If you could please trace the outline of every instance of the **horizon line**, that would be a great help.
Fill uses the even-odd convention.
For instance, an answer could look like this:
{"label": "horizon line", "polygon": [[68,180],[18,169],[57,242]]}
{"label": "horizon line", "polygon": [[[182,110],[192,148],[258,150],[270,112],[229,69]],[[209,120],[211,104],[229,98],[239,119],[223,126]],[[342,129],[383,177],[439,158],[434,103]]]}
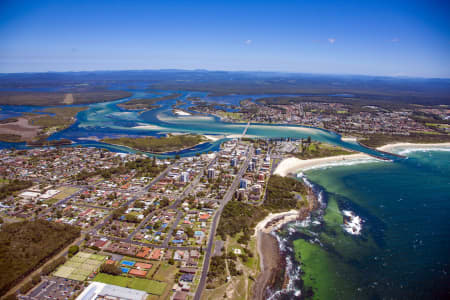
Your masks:
{"label": "horizon line", "polygon": [[77,70],[55,71],[50,70],[46,71],[36,71],[14,72],[0,72],[0,75],[23,74],[34,74],[57,73],[77,73],[100,72],[119,72],[136,71],[140,72],[151,71],[176,71],[199,72],[216,72],[239,73],[273,73],[277,74],[298,75],[330,76],[343,76],[374,77],[383,78],[381,77],[400,79],[439,79],[446,80],[450,79],[450,77],[440,77],[432,76],[428,77],[424,76],[395,75],[381,75],[359,74],[351,73],[347,74],[343,73],[320,73],[308,72],[286,71],[253,70],[231,70],[209,69],[200,68],[192,69],[164,68],[158,69],[113,69],[109,70],[105,69],[85,70]]}

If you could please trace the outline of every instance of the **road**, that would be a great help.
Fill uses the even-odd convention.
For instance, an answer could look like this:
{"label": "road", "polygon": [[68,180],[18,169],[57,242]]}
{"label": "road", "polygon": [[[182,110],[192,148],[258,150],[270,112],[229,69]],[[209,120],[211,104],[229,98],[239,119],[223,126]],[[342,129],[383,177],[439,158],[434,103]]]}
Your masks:
{"label": "road", "polygon": [[[167,246],[173,231],[176,226],[177,226],[179,221],[181,217],[180,213],[177,209],[181,202],[192,190],[198,183],[205,170],[214,164],[217,159],[216,156],[207,166],[203,168],[199,174],[184,190],[171,205],[163,209],[173,209],[177,210],[177,220],[172,224],[170,229],[163,244]],[[156,212],[156,211],[149,214],[136,228],[127,238],[126,240],[131,241],[134,236],[148,221]]]}
{"label": "road", "polygon": [[87,189],[85,188],[80,188],[80,190],[79,190],[73,194],[59,201],[53,205],[49,206],[49,208],[48,208],[39,214],[35,219],[39,219],[49,212],[55,207],[61,206],[77,195],[85,191]]}
{"label": "road", "polygon": [[246,133],[247,133],[248,129],[250,126],[250,121],[249,121],[244,129],[243,133],[242,134],[241,138],[245,137]]}
{"label": "road", "polygon": [[229,188],[222,201],[219,208],[214,217],[213,220],[208,241],[208,245],[205,251],[205,256],[203,265],[202,272],[199,283],[193,300],[200,300],[201,296],[206,284],[207,274],[208,273],[214,239],[216,231],[220,218],[220,216],[225,206],[231,199],[240,182],[240,180],[247,169],[250,160],[253,154],[253,149],[251,146],[249,150],[248,150],[246,159],[230,187]]}
{"label": "road", "polygon": [[165,248],[175,250],[192,250],[197,249],[198,251],[198,247],[180,246],[167,246],[167,247],[162,244],[155,244],[143,242],[133,241],[129,241],[125,238],[120,238],[111,236],[101,235],[96,235],[101,238],[105,238],[109,240],[114,240],[112,241],[127,243],[136,245],[149,247],[156,248]]}

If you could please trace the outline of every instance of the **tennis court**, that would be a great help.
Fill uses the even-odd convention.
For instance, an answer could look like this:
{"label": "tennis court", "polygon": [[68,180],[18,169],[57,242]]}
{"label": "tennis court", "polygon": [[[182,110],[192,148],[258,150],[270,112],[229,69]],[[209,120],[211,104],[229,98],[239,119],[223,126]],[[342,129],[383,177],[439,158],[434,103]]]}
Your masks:
{"label": "tennis court", "polygon": [[97,270],[106,258],[106,256],[101,256],[101,255],[79,252],[65,263],[65,264],[59,267],[54,274],[54,276],[81,281],[84,281],[92,273]]}
{"label": "tennis court", "polygon": [[124,260],[120,263],[123,265],[131,267],[134,266],[135,262],[133,261]]}

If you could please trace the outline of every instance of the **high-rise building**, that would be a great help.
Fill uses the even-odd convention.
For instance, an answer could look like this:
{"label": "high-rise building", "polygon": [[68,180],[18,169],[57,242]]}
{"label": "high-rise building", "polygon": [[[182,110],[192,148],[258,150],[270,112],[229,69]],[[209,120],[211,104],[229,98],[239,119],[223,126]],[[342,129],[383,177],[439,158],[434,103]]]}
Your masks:
{"label": "high-rise building", "polygon": [[207,175],[208,179],[213,179],[215,174],[215,170],[213,168],[209,168],[208,171]]}
{"label": "high-rise building", "polygon": [[247,179],[241,179],[240,182],[240,188],[246,189],[248,184],[248,183]]}
{"label": "high-rise building", "polygon": [[180,181],[184,183],[188,182],[189,178],[189,173],[187,172],[182,172],[180,176]]}

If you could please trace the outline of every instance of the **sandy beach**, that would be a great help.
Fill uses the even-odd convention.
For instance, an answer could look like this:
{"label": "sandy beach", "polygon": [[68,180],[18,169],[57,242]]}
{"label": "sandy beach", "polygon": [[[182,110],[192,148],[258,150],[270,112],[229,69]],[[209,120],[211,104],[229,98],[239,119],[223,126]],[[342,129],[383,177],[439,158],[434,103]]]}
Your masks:
{"label": "sandy beach", "polygon": [[[286,176],[289,174],[294,174],[309,169],[330,165],[336,165],[345,163],[349,163],[361,161],[373,162],[380,161],[371,156],[361,153],[357,153],[359,154],[343,155],[303,160],[293,157],[283,159],[281,163],[277,167],[274,173],[281,176]],[[400,149],[404,150],[411,149],[431,149],[450,148],[450,143],[421,144],[409,143],[395,143],[376,148],[381,151],[391,152]]]}
{"label": "sandy beach", "polygon": [[359,154],[344,155],[332,156],[328,157],[303,160],[293,157],[283,159],[281,163],[277,167],[274,174],[282,176],[285,176],[303,171],[307,169],[328,165],[338,164],[346,162],[352,162],[364,160],[371,160],[376,161],[376,159],[366,154],[358,153]]}
{"label": "sandy beach", "polygon": [[184,116],[189,116],[193,115],[189,113],[182,110],[180,110],[176,109],[175,111],[174,109],[174,113],[177,115]]}
{"label": "sandy beach", "polygon": [[298,210],[290,210],[290,211],[278,213],[269,213],[269,215],[264,219],[257,224],[255,228],[255,232],[254,235],[258,235],[256,234],[261,231],[264,232],[269,233],[273,230],[286,223],[295,220],[298,216],[299,214]]}
{"label": "sandy beach", "polygon": [[448,143],[439,143],[427,144],[407,143],[400,143],[390,144],[376,148],[379,150],[388,152],[397,149],[427,149],[446,148],[450,148],[450,142],[446,142]]}
{"label": "sandy beach", "polygon": [[135,126],[131,128],[135,129],[152,130],[160,130],[165,129],[161,127],[156,125],[138,125],[140,126]]}
{"label": "sandy beach", "polygon": [[357,138],[355,137],[342,137],[341,139],[342,141],[353,142],[357,142]]}
{"label": "sandy beach", "polygon": [[225,135],[202,135],[209,140],[214,142],[218,140],[222,139],[226,137]]}

